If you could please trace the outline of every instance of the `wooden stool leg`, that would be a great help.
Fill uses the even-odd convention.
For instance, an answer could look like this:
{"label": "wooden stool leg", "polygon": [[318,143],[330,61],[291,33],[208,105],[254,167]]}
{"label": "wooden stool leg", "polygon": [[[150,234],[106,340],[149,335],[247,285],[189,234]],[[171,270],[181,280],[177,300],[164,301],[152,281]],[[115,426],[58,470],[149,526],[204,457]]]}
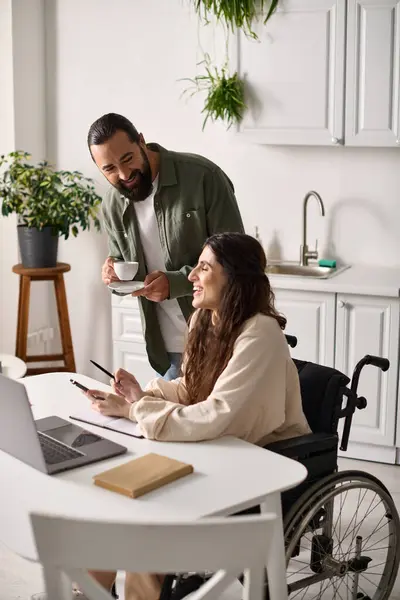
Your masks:
{"label": "wooden stool leg", "polygon": [[29,318],[30,287],[30,278],[27,276],[20,276],[20,278],[18,312],[18,317],[16,341],[16,356],[26,362],[27,352],[27,341]]}
{"label": "wooden stool leg", "polygon": [[66,294],[63,275],[59,273],[54,280],[55,292],[56,296],[58,316],[60,329],[61,339],[65,365],[68,371],[72,372],[76,371],[70,326]]}

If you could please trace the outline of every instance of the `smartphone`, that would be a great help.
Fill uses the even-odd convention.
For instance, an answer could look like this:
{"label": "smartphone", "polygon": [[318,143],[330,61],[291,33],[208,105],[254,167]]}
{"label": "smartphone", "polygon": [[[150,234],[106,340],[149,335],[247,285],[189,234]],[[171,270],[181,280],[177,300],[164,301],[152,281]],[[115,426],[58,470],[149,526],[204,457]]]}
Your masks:
{"label": "smartphone", "polygon": [[[88,392],[89,390],[90,389],[86,387],[75,380],[71,379],[70,378],[70,382],[74,385],[80,389],[84,392]],[[93,396],[93,398],[98,400],[102,400],[104,399],[96,396]]]}
{"label": "smartphone", "polygon": [[89,390],[89,388],[88,388],[76,381],[72,379],[70,379],[70,382],[74,385],[78,387],[80,389],[85,392],[88,392]]}

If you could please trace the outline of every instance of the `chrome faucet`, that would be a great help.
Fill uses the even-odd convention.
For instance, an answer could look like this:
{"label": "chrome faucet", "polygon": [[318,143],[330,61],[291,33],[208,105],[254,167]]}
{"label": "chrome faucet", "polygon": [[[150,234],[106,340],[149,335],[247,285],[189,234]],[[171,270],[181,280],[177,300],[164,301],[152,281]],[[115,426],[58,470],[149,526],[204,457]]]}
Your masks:
{"label": "chrome faucet", "polygon": [[305,195],[303,202],[303,237],[302,244],[300,250],[300,264],[307,267],[309,259],[317,259],[318,257],[317,247],[314,251],[309,250],[307,243],[307,207],[308,201],[311,196],[315,197],[319,204],[321,213],[321,216],[325,216],[325,212],[324,205],[322,199],[318,193],[314,191],[310,191]]}

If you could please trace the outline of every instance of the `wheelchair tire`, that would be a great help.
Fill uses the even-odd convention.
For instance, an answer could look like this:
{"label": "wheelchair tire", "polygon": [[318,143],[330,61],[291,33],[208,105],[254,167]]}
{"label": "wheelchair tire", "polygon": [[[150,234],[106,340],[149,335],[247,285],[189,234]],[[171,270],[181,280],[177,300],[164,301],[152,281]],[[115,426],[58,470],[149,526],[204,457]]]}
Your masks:
{"label": "wheelchair tire", "polygon": [[286,515],[284,522],[289,595],[304,600],[356,600],[388,600],[397,575],[400,558],[400,522],[398,513],[390,493],[378,479],[364,472],[356,471],[343,471],[327,477],[314,485],[299,499]]}

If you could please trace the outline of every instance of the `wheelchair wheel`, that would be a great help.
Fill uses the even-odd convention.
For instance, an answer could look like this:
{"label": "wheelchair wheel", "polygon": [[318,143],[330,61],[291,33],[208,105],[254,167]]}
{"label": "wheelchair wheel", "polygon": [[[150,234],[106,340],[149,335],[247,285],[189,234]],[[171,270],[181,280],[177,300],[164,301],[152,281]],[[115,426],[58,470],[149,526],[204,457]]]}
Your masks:
{"label": "wheelchair wheel", "polygon": [[327,477],[310,488],[293,506],[284,519],[289,598],[301,600],[385,600],[389,598],[397,575],[400,557],[400,524],[398,512],[388,491],[378,479],[364,472],[346,471]]}

